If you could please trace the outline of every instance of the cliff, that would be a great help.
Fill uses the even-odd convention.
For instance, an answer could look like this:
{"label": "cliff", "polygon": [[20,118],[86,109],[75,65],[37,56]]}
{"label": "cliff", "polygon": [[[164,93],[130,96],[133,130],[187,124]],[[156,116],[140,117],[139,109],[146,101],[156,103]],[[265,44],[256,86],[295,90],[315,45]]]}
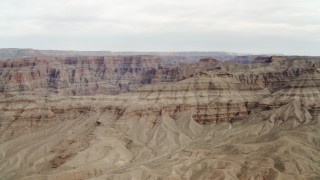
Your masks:
{"label": "cliff", "polygon": [[[9,60],[1,64],[2,86],[7,90],[0,94],[0,173],[4,179],[180,179],[318,179],[320,170],[320,120],[319,61],[314,58],[274,56],[267,62],[260,62],[249,64],[237,64],[229,62],[222,62],[212,58],[205,58],[194,64],[180,63],[171,68],[159,67],[162,63],[157,56],[131,56],[129,57],[114,57],[68,58]],[[129,91],[116,95],[106,95],[93,90],[89,83],[99,85],[105,81],[112,84],[114,77],[120,77],[121,82],[130,82]],[[9,91],[7,87],[27,81],[30,89]],[[41,92],[46,92],[52,88],[60,92],[46,97],[37,94]],[[86,96],[69,94],[67,90],[76,89],[76,94],[85,94],[83,90],[90,92]],[[31,71],[41,73],[29,81],[26,77],[32,78]],[[63,86],[64,80],[68,85]],[[118,91],[125,91],[119,87]],[[24,93],[29,95],[15,95]]]}
{"label": "cliff", "polygon": [[150,82],[155,70],[160,66],[161,62],[159,57],[149,56],[132,56],[128,57],[118,56],[109,56],[107,57],[89,57],[43,58],[29,58],[0,61],[0,90],[2,93],[21,94],[47,95],[54,94],[84,95],[103,94],[117,94],[121,92],[125,92],[131,89]]}

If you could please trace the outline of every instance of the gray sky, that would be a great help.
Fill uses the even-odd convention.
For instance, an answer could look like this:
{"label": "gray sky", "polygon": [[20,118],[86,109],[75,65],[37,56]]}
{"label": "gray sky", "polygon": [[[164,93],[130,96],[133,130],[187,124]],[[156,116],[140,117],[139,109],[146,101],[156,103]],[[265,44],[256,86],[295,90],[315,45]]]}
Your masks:
{"label": "gray sky", "polygon": [[222,51],[253,53],[275,53],[309,55],[320,55],[320,0],[314,0],[111,0],[0,0],[0,48],[14,47],[19,48],[53,49],[84,50],[141,51]]}

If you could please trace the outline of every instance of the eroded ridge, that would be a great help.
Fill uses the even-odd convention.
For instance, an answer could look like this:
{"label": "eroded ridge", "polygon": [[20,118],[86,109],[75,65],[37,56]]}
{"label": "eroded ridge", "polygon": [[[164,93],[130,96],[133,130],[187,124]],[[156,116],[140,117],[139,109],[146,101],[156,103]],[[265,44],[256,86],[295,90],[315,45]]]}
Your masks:
{"label": "eroded ridge", "polygon": [[[180,64],[172,68],[154,67],[152,73],[148,70],[139,74],[140,82],[130,81],[132,88],[112,94],[97,93],[89,84],[84,89],[91,93],[85,94],[78,91],[74,94],[67,92],[75,86],[58,87],[59,93],[47,93],[52,90],[46,86],[32,86],[28,89],[10,90],[9,86],[14,86],[13,81],[36,83],[35,79],[28,80],[29,74],[34,71],[25,68],[39,65],[32,65],[35,60],[6,61],[1,67],[1,85],[4,89],[0,96],[0,178],[6,179],[128,179],[320,179],[320,93],[319,89],[320,81],[319,60],[311,58],[274,56],[269,58],[258,58],[256,63],[248,64],[238,64],[230,62],[222,62],[212,58],[203,59],[194,64]],[[61,68],[58,76],[51,77],[61,84],[64,76],[69,83],[71,76],[67,75],[75,67],[80,67],[76,71],[83,71],[82,78],[87,78],[88,84],[102,81],[111,86],[110,80],[102,79],[95,81],[97,75],[105,66],[106,59],[67,60],[69,65],[56,64]],[[158,62],[154,65],[150,60],[141,60],[141,67],[149,68],[162,61],[154,57],[148,57]],[[50,78],[50,73],[43,73],[37,82],[46,84]],[[123,66],[127,60],[122,58],[114,61],[112,67]],[[96,74],[91,80],[84,72]],[[43,67],[48,68],[46,60],[36,60],[43,63]],[[147,83],[141,85],[141,79],[148,79]],[[127,62],[139,61],[133,57]],[[23,76],[13,75],[20,71]],[[64,67],[72,66],[71,70]],[[105,77],[113,76],[106,73]]]}

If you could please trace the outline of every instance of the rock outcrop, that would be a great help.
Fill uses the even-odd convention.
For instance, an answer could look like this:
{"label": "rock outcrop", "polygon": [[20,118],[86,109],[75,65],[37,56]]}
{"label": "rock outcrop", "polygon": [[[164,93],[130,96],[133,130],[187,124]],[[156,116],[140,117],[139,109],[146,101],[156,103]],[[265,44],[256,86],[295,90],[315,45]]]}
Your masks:
{"label": "rock outcrop", "polygon": [[[314,58],[288,57],[275,56],[266,62],[249,64],[237,64],[229,62],[221,62],[211,58],[203,59],[194,64],[178,64],[172,68],[158,67],[161,62],[156,56],[135,56],[128,58],[111,59],[101,58],[55,58],[51,61],[41,59],[5,61],[1,65],[1,86],[3,90],[0,97],[0,174],[2,179],[141,179],[318,179],[320,175],[320,117],[319,62]],[[100,85],[102,80],[112,85],[114,77],[120,78],[119,82],[131,82],[127,92],[120,88],[116,89],[121,94],[107,95],[93,91],[90,83]],[[15,84],[21,84],[28,81],[29,90],[9,90],[9,85],[16,89]],[[40,94],[49,90],[54,89],[60,92],[45,96]],[[76,89],[76,96],[66,92],[72,88]],[[41,72],[37,75],[32,76],[31,72]]]}
{"label": "rock outcrop", "polygon": [[110,56],[108,57],[79,57],[57,58],[29,58],[12,60],[0,61],[0,90],[2,93],[21,94],[46,95],[54,94],[71,95],[83,95],[106,94],[118,94],[140,86],[140,85],[150,83],[155,71],[161,64],[159,57],[149,56],[132,56],[128,57],[116,56]]}

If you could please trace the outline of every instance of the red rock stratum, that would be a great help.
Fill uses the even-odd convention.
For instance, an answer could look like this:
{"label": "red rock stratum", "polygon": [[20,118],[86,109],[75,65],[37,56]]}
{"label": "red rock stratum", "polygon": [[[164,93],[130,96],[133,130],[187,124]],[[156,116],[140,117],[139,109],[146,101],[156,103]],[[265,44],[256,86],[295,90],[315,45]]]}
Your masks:
{"label": "red rock stratum", "polygon": [[108,57],[54,58],[36,58],[10,59],[0,62],[0,179],[21,179],[25,180],[46,179],[171,179],[320,179],[320,59],[309,57],[282,57],[258,58],[257,62],[249,64],[238,64],[230,62],[223,62],[210,58],[202,59],[195,64],[180,63],[170,67],[163,65],[163,60],[156,56],[112,56]]}

